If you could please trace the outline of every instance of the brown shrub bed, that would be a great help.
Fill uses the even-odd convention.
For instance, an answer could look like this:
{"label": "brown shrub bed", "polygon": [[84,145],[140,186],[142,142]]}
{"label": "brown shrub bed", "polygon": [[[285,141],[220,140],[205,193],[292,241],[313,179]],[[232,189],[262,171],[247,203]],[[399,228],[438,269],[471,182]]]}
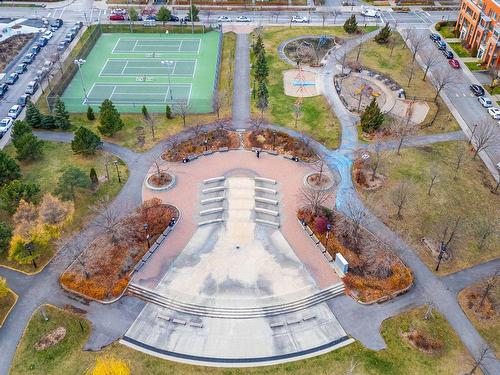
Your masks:
{"label": "brown shrub bed", "polygon": [[28,42],[33,38],[34,34],[18,34],[20,35],[15,35],[1,42],[0,43],[0,71],[4,70],[8,63],[17,56],[17,55]]}
{"label": "brown shrub bed", "polygon": [[432,354],[438,352],[443,346],[442,342],[432,337],[429,333],[422,329],[411,329],[408,333],[402,334],[409,342],[413,346],[417,349],[424,352]]}
{"label": "brown shrub bed", "polygon": [[474,286],[476,287],[469,288],[464,291],[465,301],[465,306],[468,310],[472,311],[477,318],[483,320],[489,320],[495,318],[497,314],[497,307],[491,293],[485,296],[484,292],[484,288],[478,286]]}
{"label": "brown shrub bed", "polygon": [[165,186],[171,183],[172,181],[172,177],[169,173],[163,172],[158,173],[160,174],[156,173],[152,175],[148,178],[148,183],[153,186],[156,187],[160,187]]}
{"label": "brown shrub bed", "polygon": [[[341,213],[324,208],[316,215],[309,209],[299,209],[298,216],[299,220],[304,220],[325,247],[332,257],[335,258],[336,253],[340,252],[349,263],[349,272],[343,279],[348,293],[356,299],[364,303],[371,303],[381,300],[389,299],[410,287],[413,281],[413,276],[411,270],[389,249],[367,230],[361,226],[356,226],[351,220]],[[327,222],[332,225],[327,241]]]}
{"label": "brown shrub bed", "polygon": [[194,127],[192,136],[185,141],[178,143],[173,139],[170,146],[161,157],[165,160],[177,162],[182,160],[189,155],[199,155],[206,151],[216,151],[222,148],[238,148],[240,145],[239,135],[235,132],[224,129],[218,129],[207,132],[203,132],[196,127]]}
{"label": "brown shrub bed", "polygon": [[[130,274],[134,267],[148,250],[146,235],[150,234],[150,244],[152,244],[167,227],[173,218],[178,219],[178,210],[171,205],[163,204],[157,198],[144,202],[138,209],[119,221],[115,219],[116,215],[112,212],[105,212],[99,225],[103,227],[104,233],[89,244],[79,257],[63,274],[60,281],[63,286],[84,296],[99,300],[107,300],[120,296],[128,284]],[[147,230],[143,227],[147,223]]]}
{"label": "brown shrub bed", "polygon": [[258,129],[245,133],[244,138],[245,148],[259,148],[263,150],[274,151],[278,152],[280,154],[285,154],[297,157],[302,160],[307,161],[313,161],[317,160],[317,155],[309,144],[302,140],[291,136],[284,132],[271,130],[272,129]]}

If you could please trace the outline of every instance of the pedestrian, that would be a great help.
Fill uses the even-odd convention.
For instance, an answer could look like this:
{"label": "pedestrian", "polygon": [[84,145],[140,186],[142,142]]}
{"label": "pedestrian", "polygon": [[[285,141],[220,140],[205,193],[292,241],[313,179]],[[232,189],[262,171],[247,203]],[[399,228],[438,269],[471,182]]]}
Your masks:
{"label": "pedestrian", "polygon": [[257,158],[260,158],[260,150],[256,150],[256,154]]}

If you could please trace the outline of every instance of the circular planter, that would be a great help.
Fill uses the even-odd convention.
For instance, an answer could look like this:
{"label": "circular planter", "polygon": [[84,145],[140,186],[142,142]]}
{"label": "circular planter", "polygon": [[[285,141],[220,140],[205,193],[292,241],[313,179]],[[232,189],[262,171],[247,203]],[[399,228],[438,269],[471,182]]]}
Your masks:
{"label": "circular planter", "polygon": [[313,183],[315,177],[319,179],[319,172],[313,172],[306,175],[305,174],[304,181],[304,185],[315,190],[323,191],[328,190],[329,190],[335,185],[335,181],[333,177],[330,173],[324,172],[322,174],[322,178],[323,182],[321,185],[317,185]]}
{"label": "circular planter", "polygon": [[160,174],[162,178],[165,178],[166,180],[165,184],[161,185],[160,185],[156,182],[154,182],[154,179],[157,178],[157,174],[155,173],[152,174],[147,177],[145,181],[146,186],[150,189],[154,191],[163,191],[171,189],[175,184],[176,180],[175,175],[172,174],[168,172],[161,172]]}

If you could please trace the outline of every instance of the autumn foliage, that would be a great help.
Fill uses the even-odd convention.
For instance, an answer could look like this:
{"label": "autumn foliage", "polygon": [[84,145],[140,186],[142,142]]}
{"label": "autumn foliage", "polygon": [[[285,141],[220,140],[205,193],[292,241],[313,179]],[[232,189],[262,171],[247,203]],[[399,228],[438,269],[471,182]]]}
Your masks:
{"label": "autumn foliage", "polygon": [[111,357],[99,357],[96,361],[94,368],[88,371],[86,375],[130,375],[131,373],[129,368],[125,362],[121,360]]}

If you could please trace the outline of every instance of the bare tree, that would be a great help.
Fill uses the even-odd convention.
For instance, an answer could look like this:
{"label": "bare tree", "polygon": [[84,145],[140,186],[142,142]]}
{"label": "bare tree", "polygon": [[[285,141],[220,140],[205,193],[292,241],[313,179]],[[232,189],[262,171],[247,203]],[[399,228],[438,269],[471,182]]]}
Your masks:
{"label": "bare tree", "polygon": [[317,12],[317,14],[319,14],[322,20],[322,27],[325,27],[325,23],[328,18],[329,14],[328,12],[323,12],[323,11],[321,12]]}
{"label": "bare tree", "polygon": [[425,81],[428,73],[430,69],[439,64],[441,60],[441,55],[436,49],[432,48],[425,50],[425,52],[421,54],[422,64],[423,62],[424,74],[421,80]]}
{"label": "bare tree", "polygon": [[475,148],[475,152],[472,159],[475,159],[480,152],[491,148],[498,147],[499,138],[497,132],[496,125],[492,122],[488,120],[484,120],[482,123],[478,124],[472,144],[473,144]]}
{"label": "bare tree", "polygon": [[456,178],[459,170],[467,153],[467,151],[465,147],[460,143],[456,145],[454,152],[454,178]]}
{"label": "bare tree", "polygon": [[216,114],[218,120],[219,118],[220,120],[220,113],[222,109],[226,106],[228,98],[227,93],[227,92],[223,90],[221,91],[217,90],[213,97],[213,108]]}
{"label": "bare tree", "polygon": [[346,370],[345,375],[353,375],[355,374],[354,371],[357,366],[358,366],[358,362],[353,358],[352,357],[350,363],[349,367]]}
{"label": "bare tree", "polygon": [[441,69],[433,72],[431,80],[434,85],[436,89],[436,94],[433,100],[436,102],[438,97],[442,90],[450,85],[459,83],[459,78],[455,70],[445,69]]}
{"label": "bare tree", "polygon": [[347,217],[343,226],[342,225],[344,238],[347,240],[354,250],[359,250],[360,238],[360,234],[361,230],[366,223],[368,218],[368,213],[365,207],[357,200],[352,200],[347,203],[346,207],[346,211]]}
{"label": "bare tree", "polygon": [[331,11],[331,15],[332,15],[334,19],[333,24],[337,23],[336,22],[336,18],[342,13],[337,9],[333,9],[335,10]]}
{"label": "bare tree", "polygon": [[489,68],[488,69],[488,74],[491,80],[490,83],[491,88],[496,86],[495,81],[497,80],[499,71],[498,67],[494,64],[490,64]]}
{"label": "bare tree", "polygon": [[409,43],[409,48],[412,54],[412,61],[411,59],[412,65],[416,59],[416,55],[425,48],[428,42],[428,39],[425,34],[421,33],[411,32],[408,37]]}
{"label": "bare tree", "polygon": [[180,141],[178,135],[173,135],[169,137],[166,142],[167,146],[167,148],[173,160],[177,159],[178,151],[178,147],[180,143]]}
{"label": "bare tree", "polygon": [[374,147],[374,151],[370,153],[370,157],[368,161],[368,164],[371,171],[371,181],[374,181],[376,176],[377,170],[379,169],[382,159],[382,145],[381,140],[377,139]]}
{"label": "bare tree", "polygon": [[198,123],[197,124],[193,126],[189,129],[191,134],[192,134],[193,138],[197,138],[200,135],[205,133],[205,129],[204,126]]}
{"label": "bare tree", "polygon": [[253,131],[257,131],[261,129],[264,125],[264,119],[263,119],[259,117],[257,118],[252,118],[251,121],[251,128]]}
{"label": "bare tree", "polygon": [[442,260],[445,253],[449,253],[451,244],[457,240],[459,235],[462,222],[460,215],[454,219],[452,218],[452,214],[447,214],[442,220],[439,226],[441,230],[441,237],[439,245],[439,250],[438,259],[435,271],[438,271]]}
{"label": "bare tree", "polygon": [[151,114],[147,114],[149,115],[145,118],[145,121],[148,125],[150,129],[152,135],[152,139],[155,140],[155,133],[156,123],[154,118]]}
{"label": "bare tree", "polygon": [[319,215],[319,209],[331,200],[335,191],[329,190],[316,189],[309,187],[305,186],[301,188],[300,195],[301,200],[304,208],[310,209],[315,215]]}
{"label": "bare tree", "polygon": [[159,178],[161,174],[161,173],[167,171],[168,169],[169,168],[165,166],[165,161],[163,157],[164,152],[160,152],[162,153],[156,154],[151,158],[151,161],[154,166],[156,170],[156,174]]}
{"label": "bare tree", "polygon": [[302,106],[300,101],[296,101],[298,102],[295,102],[293,107],[295,124],[294,125],[297,129],[298,121],[302,113]]}
{"label": "bare tree", "polygon": [[433,187],[438,180],[440,173],[439,165],[435,162],[431,164],[429,175],[430,179],[427,195],[430,196]]}
{"label": "bare tree", "polygon": [[487,280],[480,302],[479,306],[483,308],[484,302],[491,292],[495,287],[497,282],[497,276],[499,275],[500,271],[500,267],[497,267],[495,271],[494,275]]}
{"label": "bare tree", "polygon": [[410,64],[408,71],[408,79],[407,86],[410,86],[410,84],[414,74],[415,64],[415,63],[413,60]]}
{"label": "bare tree", "polygon": [[174,108],[174,113],[182,118],[183,122],[183,126],[185,129],[186,125],[186,119],[188,115],[190,110],[190,106],[188,103],[180,102],[181,103],[177,103]]}
{"label": "bare tree", "polygon": [[429,302],[427,305],[427,309],[425,314],[424,315],[424,320],[429,320],[432,316],[433,318],[433,310],[434,306],[433,302]]}
{"label": "bare tree", "polygon": [[489,352],[490,350],[488,346],[484,345],[478,350],[480,351],[476,354],[478,355],[473,356],[473,365],[468,375],[473,375],[476,371],[483,363],[489,356]]}
{"label": "bare tree", "polygon": [[391,126],[391,131],[398,141],[397,155],[400,155],[400,152],[405,140],[412,135],[418,130],[418,126],[415,122],[411,121],[411,119],[413,112],[413,100],[405,114],[405,118],[396,118],[392,121]]}
{"label": "bare tree", "polygon": [[398,220],[402,219],[402,212],[404,208],[408,201],[410,193],[410,181],[406,179],[403,179],[398,186],[393,192],[391,197],[392,203],[396,206],[397,210],[396,217]]}
{"label": "bare tree", "polygon": [[360,54],[364,43],[362,39],[361,38],[358,42],[356,58],[356,62],[360,61],[359,60]]}
{"label": "bare tree", "polygon": [[489,238],[496,233],[497,229],[494,223],[490,220],[483,218],[477,222],[475,226],[475,230],[477,241],[477,246],[479,250],[482,250],[485,246]]}
{"label": "bare tree", "polygon": [[98,215],[94,222],[94,225],[102,229],[107,235],[111,236],[111,241],[115,244],[119,243],[118,228],[120,219],[119,211],[110,206],[110,201],[109,196],[105,196],[97,200],[96,204],[91,207],[91,210]]}

